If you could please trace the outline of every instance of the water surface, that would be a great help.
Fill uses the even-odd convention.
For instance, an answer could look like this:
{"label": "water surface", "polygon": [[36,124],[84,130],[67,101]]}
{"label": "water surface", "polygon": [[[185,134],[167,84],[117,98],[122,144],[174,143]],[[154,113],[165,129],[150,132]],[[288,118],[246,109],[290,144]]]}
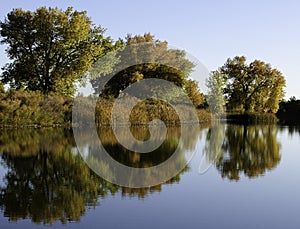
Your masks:
{"label": "water surface", "polygon": [[[169,158],[178,146],[181,150],[173,166],[178,166],[186,162],[187,156],[195,152],[193,159],[179,174],[165,183],[152,187],[132,189],[115,185],[97,176],[86,164],[78,152],[71,130],[58,128],[2,130],[0,134],[0,214],[0,227],[5,228],[66,227],[77,228],[202,228],[299,228],[300,222],[300,181],[298,177],[300,170],[300,156],[299,152],[300,128],[271,125],[245,125],[218,124],[211,126],[188,126],[189,134],[181,137],[181,130],[177,127],[169,127],[166,138],[161,146],[149,154],[130,152],[119,144],[109,127],[98,129],[98,135],[104,147],[111,157],[123,164],[138,168],[142,168],[154,166]],[[85,146],[88,158],[97,164],[102,162],[95,148],[95,139],[91,139],[88,131],[82,134],[81,143]],[[136,139],[143,140],[149,139],[149,130],[144,127],[136,127],[131,130]],[[113,174],[113,168],[107,167],[107,174]]]}

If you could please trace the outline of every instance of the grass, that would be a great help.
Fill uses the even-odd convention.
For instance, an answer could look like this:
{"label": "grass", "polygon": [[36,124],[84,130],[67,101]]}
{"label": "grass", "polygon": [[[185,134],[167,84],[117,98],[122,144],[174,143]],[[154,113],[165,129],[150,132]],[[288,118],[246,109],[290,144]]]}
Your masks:
{"label": "grass", "polygon": [[[50,94],[46,96],[37,91],[10,90],[10,91],[0,93],[0,127],[34,127],[49,126],[72,125],[72,120],[73,98],[54,94]],[[155,99],[150,99],[137,103],[132,110],[127,106],[133,101],[126,101],[115,109],[115,115],[112,121],[112,109],[115,103],[115,99],[99,99],[94,109],[91,97],[86,97],[80,96],[75,99],[80,103],[83,108],[78,114],[78,118],[81,122],[80,124],[88,124],[84,122],[90,118],[92,114],[91,112],[95,112],[95,121],[98,126],[105,125],[113,125],[122,124],[126,118],[126,111],[128,112],[131,125],[143,125],[147,124],[151,121],[159,119],[169,125],[178,125],[184,122],[192,123],[196,121],[191,114],[195,111],[200,122],[209,122],[212,118],[210,112],[204,109],[196,109],[186,104],[176,104],[176,106],[181,112],[184,119],[180,121],[179,116],[173,107],[166,102]]]}

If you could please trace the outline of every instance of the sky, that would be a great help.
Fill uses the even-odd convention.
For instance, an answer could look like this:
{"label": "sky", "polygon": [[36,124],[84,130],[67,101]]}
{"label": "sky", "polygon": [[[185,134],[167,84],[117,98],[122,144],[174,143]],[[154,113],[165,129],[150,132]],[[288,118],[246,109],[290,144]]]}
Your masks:
{"label": "sky", "polygon": [[[172,1],[142,1],[123,1],[69,0],[10,0],[1,2],[0,13],[0,20],[3,21],[8,12],[15,8],[22,8],[26,10],[34,10],[39,7],[44,6],[57,7],[64,10],[69,6],[73,6],[77,10],[86,10],[88,15],[95,24],[107,29],[106,34],[114,39],[123,38],[129,33],[133,35],[149,32],[158,39],[167,41],[171,45],[185,50],[194,56],[210,70],[215,70],[224,64],[227,58],[232,58],[238,55],[246,55],[248,63],[256,59],[269,63],[275,68],[281,71],[287,80],[286,95],[286,100],[292,96],[300,97],[300,1],[280,1],[272,0],[232,1],[213,0],[205,1],[198,0]],[[0,48],[0,67],[8,62],[3,44]]]}

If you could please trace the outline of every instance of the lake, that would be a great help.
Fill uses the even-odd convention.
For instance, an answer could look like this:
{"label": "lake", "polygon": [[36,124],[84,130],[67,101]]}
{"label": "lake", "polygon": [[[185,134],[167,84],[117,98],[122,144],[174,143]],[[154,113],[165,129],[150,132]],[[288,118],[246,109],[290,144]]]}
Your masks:
{"label": "lake", "polygon": [[[91,138],[89,129],[80,133],[80,138],[75,142],[72,129],[56,128],[1,130],[0,141],[0,228],[36,228],[46,226],[56,228],[203,228],[300,228],[300,180],[298,176],[300,172],[300,128],[293,126],[265,125],[244,125],[217,123],[212,125],[187,125],[184,129],[177,127],[168,127],[164,141],[158,148],[149,153],[139,153],[127,150],[119,144],[112,128],[104,127],[97,130],[98,139]],[[105,168],[105,174],[109,177],[113,177],[115,169],[103,163],[96,146],[100,138],[103,147],[114,160],[124,165],[135,168],[151,168],[169,159],[177,148],[178,153],[172,166],[183,169],[175,176],[163,183],[151,187],[137,188],[120,187],[101,178],[87,166],[86,161],[97,167]],[[150,138],[150,133],[147,127],[131,127],[131,133],[137,140],[144,141]],[[144,182],[155,182],[155,176],[149,173]],[[78,141],[84,152],[83,157],[77,150]],[[126,135],[122,128],[117,132],[126,139]],[[192,156],[191,161],[184,167],[188,159]],[[130,185],[129,177],[123,176]],[[163,169],[162,174],[169,173]]]}

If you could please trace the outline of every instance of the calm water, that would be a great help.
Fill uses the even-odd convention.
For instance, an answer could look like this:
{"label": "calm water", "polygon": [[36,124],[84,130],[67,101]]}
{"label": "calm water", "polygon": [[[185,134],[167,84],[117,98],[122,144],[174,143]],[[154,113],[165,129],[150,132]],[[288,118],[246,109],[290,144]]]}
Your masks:
{"label": "calm water", "polygon": [[[72,228],[271,228],[300,228],[300,165],[300,128],[271,125],[231,125],[219,124],[211,127],[189,126],[188,134],[180,139],[181,129],[173,127],[168,129],[166,138],[162,145],[152,153],[142,154],[127,151],[119,144],[110,128],[99,129],[98,134],[104,147],[115,160],[133,167],[150,167],[158,164],[170,157],[176,148],[180,146],[180,153],[175,163],[185,163],[187,156],[195,152],[193,159],[181,173],[167,182],[150,188],[130,189],[114,185],[100,178],[90,170],[78,153],[71,130],[63,129],[52,129],[0,130],[0,228],[33,228],[37,227]],[[94,139],[90,139],[88,131],[82,134],[81,140],[87,151],[87,156],[98,162]],[[141,127],[130,130],[137,139],[144,140],[149,138],[148,128]],[[108,168],[106,172],[111,173],[113,168]]]}

